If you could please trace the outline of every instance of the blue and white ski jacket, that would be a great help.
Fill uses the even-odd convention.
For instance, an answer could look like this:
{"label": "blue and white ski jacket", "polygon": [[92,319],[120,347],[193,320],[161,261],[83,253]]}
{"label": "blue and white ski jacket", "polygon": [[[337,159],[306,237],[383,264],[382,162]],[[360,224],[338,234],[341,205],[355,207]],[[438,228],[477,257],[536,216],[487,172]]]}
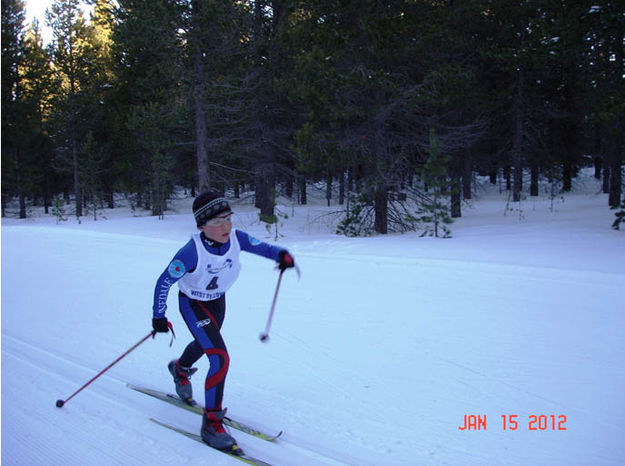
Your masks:
{"label": "blue and white ski jacket", "polygon": [[[238,275],[238,254],[241,250],[274,260],[279,262],[279,254],[284,248],[269,244],[256,239],[247,233],[239,230],[233,229],[228,242],[224,244],[214,242],[205,237],[204,233],[195,234],[175,255],[158,279],[154,290],[153,311],[153,318],[164,317],[167,309],[167,300],[170,288],[183,277],[194,272],[198,265],[198,248],[200,243],[210,255],[219,256],[234,255],[233,259],[236,263]],[[207,300],[217,299],[224,294],[225,290],[216,289],[214,293],[201,293],[203,296],[188,296],[192,299]],[[179,286],[182,291],[192,292],[194,286]],[[236,278],[236,273],[231,280],[233,283]],[[236,240],[237,244],[233,244]]]}

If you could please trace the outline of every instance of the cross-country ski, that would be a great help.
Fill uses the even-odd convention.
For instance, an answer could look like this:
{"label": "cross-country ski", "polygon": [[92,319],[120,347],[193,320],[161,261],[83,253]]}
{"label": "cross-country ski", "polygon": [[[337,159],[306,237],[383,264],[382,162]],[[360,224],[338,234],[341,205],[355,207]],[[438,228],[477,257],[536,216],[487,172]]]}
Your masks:
{"label": "cross-country ski", "polygon": [[[246,454],[244,451],[237,446],[236,446],[230,450],[216,450],[228,455],[250,465],[259,466],[271,466],[270,464]],[[188,431],[172,425],[154,418],[150,418],[150,421],[174,431],[194,440],[207,446],[200,435]]]}
{"label": "cross-country ski", "polygon": [[[190,404],[182,400],[178,397],[172,394],[152,389],[131,384],[127,384],[128,387],[134,390],[145,394],[200,415],[203,413],[203,408],[197,403]],[[283,434],[281,431],[274,435],[268,434],[257,429],[247,424],[234,419],[229,415],[223,419],[223,423],[228,426],[245,433],[267,441],[274,441]]]}

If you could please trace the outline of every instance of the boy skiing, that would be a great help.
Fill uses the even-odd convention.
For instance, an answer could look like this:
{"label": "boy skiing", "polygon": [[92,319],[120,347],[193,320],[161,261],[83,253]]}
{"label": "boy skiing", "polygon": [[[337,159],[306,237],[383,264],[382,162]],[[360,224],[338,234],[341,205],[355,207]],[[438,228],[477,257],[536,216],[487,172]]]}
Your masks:
{"label": "boy skiing", "polygon": [[177,282],[179,289],[179,308],[182,316],[194,338],[187,346],[180,357],[170,362],[168,368],[173,377],[178,396],[190,404],[194,404],[191,385],[189,378],[198,370],[192,365],[205,353],[209,359],[210,366],[205,383],[205,406],[201,430],[202,439],[211,447],[222,450],[232,450],[237,448],[235,439],[224,429],[222,421],[226,410],[222,408],[223,391],[229,364],[228,352],[220,332],[225,317],[226,303],[225,293],[237,279],[240,269],[239,255],[242,250],[277,261],[281,270],[295,266],[292,254],[285,249],[259,241],[242,231],[232,229],[230,206],[222,194],[216,191],[209,191],[201,194],[194,200],[192,208],[198,231],[176,254],[157,280],[154,293],[152,326],[156,332],[169,332],[170,325],[165,315],[167,296],[172,285]]}

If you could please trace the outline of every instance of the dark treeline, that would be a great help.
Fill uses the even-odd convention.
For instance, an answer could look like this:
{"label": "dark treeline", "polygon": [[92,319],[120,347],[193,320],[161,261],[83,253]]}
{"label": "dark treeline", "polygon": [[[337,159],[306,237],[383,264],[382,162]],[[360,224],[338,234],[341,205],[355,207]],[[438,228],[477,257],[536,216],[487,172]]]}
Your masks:
{"label": "dark treeline", "polygon": [[114,193],[123,193],[137,206],[161,216],[176,185],[193,193],[212,187],[228,191],[233,197],[253,190],[262,221],[275,222],[274,202],[278,193],[306,204],[306,185],[326,186],[328,200],[345,206],[340,231],[351,235],[422,228],[437,236],[448,233],[446,222],[461,215],[462,199],[471,199],[474,174],[490,175],[492,182],[503,182],[513,203],[539,194],[539,179],[550,180],[559,191],[569,191],[579,168],[593,163],[613,209],[621,205],[623,152],[625,129],[625,12],[622,0],[573,1],[569,0],[238,0],[92,0],[93,13],[85,19],[78,0],[55,0],[45,17],[54,34],[50,44],[44,44],[40,24],[26,25],[22,0],[2,0],[2,216],[9,201],[19,200],[19,217],[26,217],[28,205],[44,205],[46,210],[71,202],[77,217],[115,206]]}

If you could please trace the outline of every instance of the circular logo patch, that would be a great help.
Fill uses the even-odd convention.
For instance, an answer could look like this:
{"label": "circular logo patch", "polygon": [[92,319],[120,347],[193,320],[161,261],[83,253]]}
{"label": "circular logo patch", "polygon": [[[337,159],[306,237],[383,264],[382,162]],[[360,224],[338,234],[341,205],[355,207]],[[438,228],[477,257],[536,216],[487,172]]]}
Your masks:
{"label": "circular logo patch", "polygon": [[174,278],[179,278],[183,276],[185,274],[186,270],[183,262],[177,259],[174,259],[170,264],[168,270],[169,275]]}

